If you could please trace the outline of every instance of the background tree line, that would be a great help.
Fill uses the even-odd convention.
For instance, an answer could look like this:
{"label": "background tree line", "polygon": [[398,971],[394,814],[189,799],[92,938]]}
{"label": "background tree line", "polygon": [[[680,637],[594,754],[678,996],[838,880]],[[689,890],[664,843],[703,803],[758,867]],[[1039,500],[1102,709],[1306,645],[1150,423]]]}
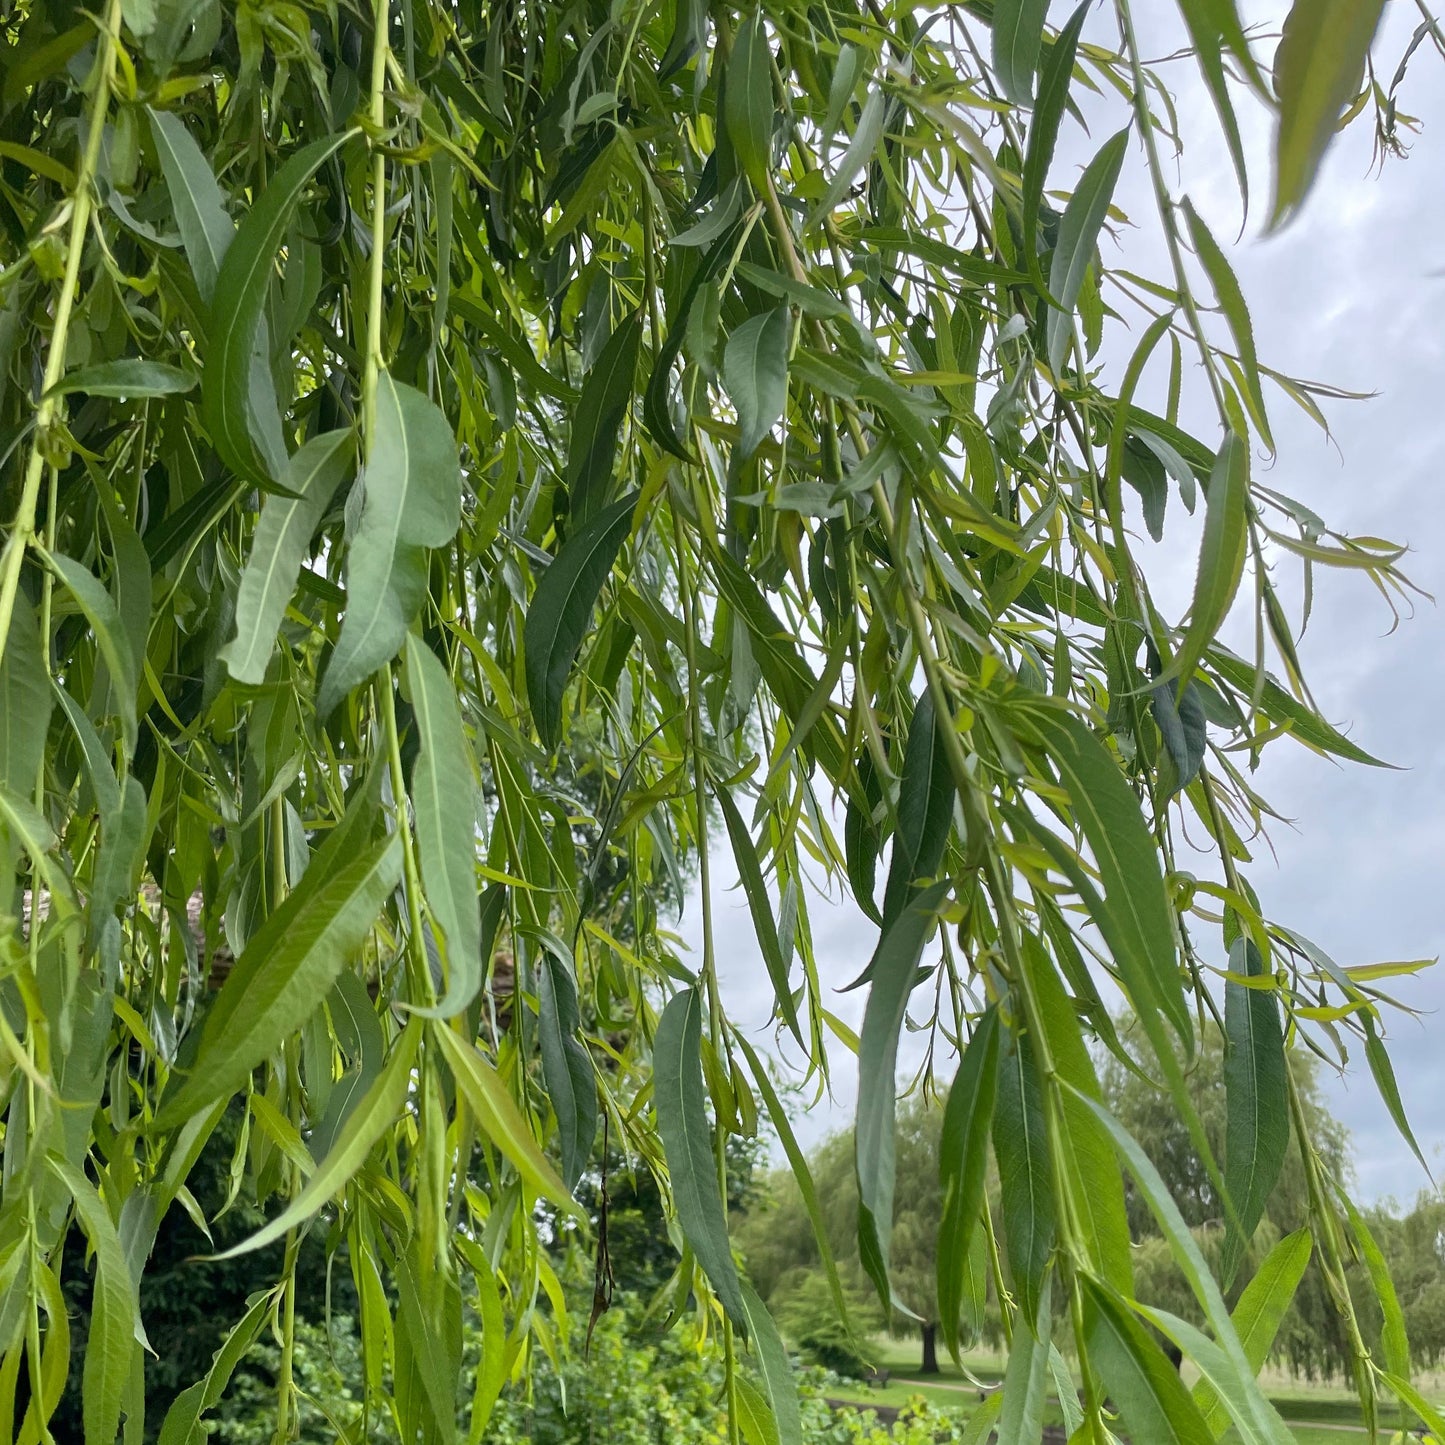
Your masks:
{"label": "background tree line", "polygon": [[[900,1111],[897,1150],[898,1189],[894,1266],[900,1301],[914,1313],[883,1313],[869,1292],[855,1246],[857,1199],[851,1131],[838,1132],[817,1148],[810,1161],[830,1240],[842,1269],[861,1330],[885,1329],[920,1340],[920,1372],[938,1369],[937,1241],[944,1200],[938,1174],[942,1105],[919,1093]],[[792,1171],[776,1170],[766,1174],[734,1233],[760,1291],[805,1353],[835,1368],[861,1370],[867,1363],[866,1339],[842,1327],[823,1281],[817,1243]],[[1225,1237],[1225,1219],[1216,1190],[1171,1099],[1151,1081],[1106,1055],[1100,1080],[1110,1111],[1130,1130],[1163,1176],[1206,1257],[1217,1265]],[[1394,1279],[1414,1361],[1429,1369],[1445,1358],[1445,1198],[1424,1190],[1411,1207],[1385,1201],[1363,1211]],[[1349,1343],[1317,1262],[1310,1262],[1280,1326],[1271,1355],[1277,1364],[1309,1379],[1342,1376],[1350,1367]],[[1191,1293],[1146,1204],[1126,1185],[1128,1218],[1141,1299],[1187,1317],[1197,1316]],[[1272,1244],[1306,1224],[1308,1205],[1298,1142],[1294,1137],[1232,1293],[1236,1297]],[[1227,1124],[1223,1088],[1223,1046],[1218,1033],[1205,1033],[1197,1060],[1187,1072],[1191,1094],[1213,1148],[1222,1152]],[[1316,1149],[1333,1177],[1350,1181],[1355,1173],[1348,1134],[1328,1112],[1317,1085],[1317,1067],[1300,1058],[1303,1100]],[[1349,1285],[1374,1347],[1379,1347],[1382,1318],[1369,1270],[1355,1257],[1348,1272]],[[995,1292],[990,1284],[973,1316],[963,1321],[965,1338],[995,1351],[1004,1344]],[[992,1213],[1002,1212],[996,1169],[987,1185]],[[1133,1021],[1119,1020],[1119,1031],[1127,1035]]]}

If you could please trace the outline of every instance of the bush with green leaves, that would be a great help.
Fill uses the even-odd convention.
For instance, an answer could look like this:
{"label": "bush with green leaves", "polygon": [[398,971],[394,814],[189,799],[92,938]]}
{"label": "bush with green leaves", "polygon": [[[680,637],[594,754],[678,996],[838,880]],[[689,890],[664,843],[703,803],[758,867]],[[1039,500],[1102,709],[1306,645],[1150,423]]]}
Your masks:
{"label": "bush with green leaves", "polygon": [[785,1336],[808,1361],[844,1378],[855,1381],[866,1377],[871,1367],[866,1345],[858,1334],[859,1325],[868,1317],[868,1300],[854,1294],[847,1298],[847,1314],[840,1313],[826,1277],[815,1266],[799,1265],[766,1300]]}
{"label": "bush with green leaves", "polygon": [[[722,1341],[727,1428],[801,1439],[800,1403],[780,1336],[728,1247],[727,1154],[767,1114],[805,1170],[755,1038],[734,1025],[717,952],[713,848],[733,853],[782,1033],[826,1085],[828,1037],[857,1044],[858,1254],[884,1309],[892,1302],[896,1075],[904,1020],[927,1034],[922,1085],[952,1087],[941,1146],[940,1335],[953,1347],[984,1235],[1011,1279],[1005,1435],[1035,1434],[1054,1298],[1076,1327],[1088,1435],[1102,1441],[1107,1399],[1137,1437],[1167,1417],[1193,1439],[1222,1411],[1252,1445],[1284,1438],[1254,1379],[1267,1339],[1237,1329],[1165,1186],[1101,1103],[1092,1040],[1161,1079],[1229,1210],[1223,1282],[1243,1258],[1302,1111],[1284,1037],[1366,1058],[1403,1130],[1377,975],[1352,974],[1259,905],[1247,877],[1269,809],[1251,773],[1266,748],[1375,760],[1319,714],[1302,674],[1283,566],[1404,589],[1399,547],[1335,530],[1261,468],[1281,401],[1318,415],[1322,388],[1269,367],[1224,246],[1165,165],[1175,119],[1164,76],[1145,61],[1134,0],[1052,14],[1043,0],[979,0],[924,13],[907,0],[615,3],[239,0],[28,0],[5,11],[0,164],[0,981],[0,1390],[27,1439],[42,1439],[76,1366],[87,1445],[137,1431],[147,1387],[139,1286],[171,1210],[204,1214],[187,1180],[227,1111],[244,1113],[236,1166],[265,1220],[237,1249],[282,1248],[272,1284],[234,1321],[228,1361],[275,1328],[275,1437],[299,1429],[299,1243],[317,1240],[352,1277],[366,1412],[408,1442],[450,1438],[468,1312],[483,1321],[467,1432],[482,1439],[504,1382],[562,1349],[554,1244],[576,1240],[609,1290],[606,1208],[578,1204],[578,1185],[612,1149],[653,1174],[669,1212],[668,1301]],[[1270,224],[1297,214],[1342,115],[1394,142],[1405,63],[1371,52],[1383,0],[1294,0],[1282,37],[1245,28],[1234,0],[1166,6],[1246,191],[1238,105],[1277,111]],[[1313,1149],[1303,1149],[1310,1230],[1372,1431],[1390,1393],[1428,1420],[1372,1237]],[[838,1022],[813,926],[820,873],[877,926],[859,1037]],[[1159,1226],[1211,1333],[1150,1311],[1135,1289],[1120,1160]],[[1241,1061],[1218,1161],[1179,1069],[1212,1011]],[[1178,557],[1139,545],[1139,529],[1172,542],[1185,509],[1203,514],[1189,603],[1156,586]],[[82,1252],[94,1279],[83,1364],[73,1358],[61,1262]],[[199,1433],[226,1372],[219,1364],[168,1407],[171,1439]],[[1366,1348],[1344,1270],[1361,1255],[1385,1312],[1379,1354]],[[686,957],[667,924],[693,868],[703,947]],[[1152,1341],[1166,1332],[1213,1383],[1189,1396]],[[1146,181],[1135,246],[1115,200],[1126,164]],[[1103,1005],[1117,988],[1141,1024],[1120,1040]],[[1004,1186],[998,1213],[983,1210],[990,1153]],[[1220,641],[1232,608],[1244,615],[1244,654]],[[1184,835],[1215,851],[1210,869],[1175,850]]]}
{"label": "bush with green leaves", "polygon": [[[321,1324],[302,1319],[295,1322],[292,1346],[291,1378],[297,1395],[297,1418],[292,1438],[306,1445],[333,1445],[339,1438],[354,1442],[382,1442],[389,1437],[378,1420],[370,1430],[362,1429],[360,1403],[364,1391],[359,1342],[354,1320],[344,1315],[334,1315]],[[210,1424],[210,1439],[220,1445],[271,1445],[275,1437],[277,1384],[281,1366],[282,1344],[264,1337],[254,1345],[238,1369]]]}

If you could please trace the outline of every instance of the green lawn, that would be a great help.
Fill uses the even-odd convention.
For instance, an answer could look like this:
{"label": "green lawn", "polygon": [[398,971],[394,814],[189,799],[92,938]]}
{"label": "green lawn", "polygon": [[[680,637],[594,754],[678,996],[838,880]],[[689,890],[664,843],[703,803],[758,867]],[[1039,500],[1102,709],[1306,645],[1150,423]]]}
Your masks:
{"label": "green lawn", "polygon": [[[872,1389],[859,1381],[838,1388],[838,1397],[881,1406],[899,1407],[920,1396],[935,1407],[971,1414],[978,1404],[978,1392],[973,1380],[990,1386],[1002,1378],[1005,1362],[1000,1354],[976,1353],[966,1356],[967,1377],[944,1355],[939,1375],[921,1376],[918,1372],[920,1357],[917,1340],[876,1337],[870,1341],[872,1358],[877,1367],[891,1372],[888,1386]],[[1352,1437],[1349,1427],[1363,1427],[1359,1405],[1351,1388],[1335,1382],[1314,1383],[1272,1373],[1263,1380],[1266,1392],[1290,1427],[1296,1445],[1346,1445]],[[1445,1394],[1438,1377],[1416,1381],[1430,1396],[1439,1399]],[[1048,1422],[1060,1424],[1062,1417],[1056,1405],[1049,1406]],[[1384,1414],[1382,1423],[1389,1427],[1396,1421],[1393,1408]],[[1233,1431],[1224,1437],[1226,1445],[1236,1439]]]}

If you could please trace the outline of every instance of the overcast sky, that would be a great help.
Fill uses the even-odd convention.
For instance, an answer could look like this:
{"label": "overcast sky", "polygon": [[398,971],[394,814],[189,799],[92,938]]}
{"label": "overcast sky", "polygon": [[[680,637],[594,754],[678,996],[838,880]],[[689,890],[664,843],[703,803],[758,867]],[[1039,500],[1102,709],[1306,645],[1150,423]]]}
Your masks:
{"label": "overcast sky", "polygon": [[[1327,402],[1332,441],[1279,393],[1270,402],[1279,458],[1255,463],[1266,483],[1298,498],[1343,532],[1381,536],[1410,544],[1407,572],[1423,590],[1445,599],[1445,329],[1441,323],[1445,281],[1445,69],[1427,44],[1418,51],[1402,92],[1402,109],[1422,119],[1409,155],[1374,171],[1369,120],[1351,126],[1333,148],[1305,212],[1281,237],[1260,238],[1268,187],[1269,120],[1244,98],[1256,196],[1244,238],[1229,251],[1251,306],[1260,359],[1284,372],[1378,395],[1366,402]],[[1440,729],[1445,707],[1445,627],[1436,605],[1424,600],[1398,626],[1368,579],[1318,570],[1312,618],[1299,652],[1324,715],[1398,772],[1335,765],[1285,740],[1269,748],[1259,787],[1293,824],[1275,827],[1250,872],[1267,916],[1312,938],[1343,965],[1436,956],[1445,930],[1445,776]],[[1407,1111],[1435,1174],[1445,1172],[1445,975],[1439,967],[1399,984],[1394,993],[1422,1015],[1387,1014],[1385,1029]],[[1381,1105],[1362,1058],[1352,1057],[1344,1078],[1325,1080],[1331,1104],[1352,1132],[1360,1197],[1411,1200],[1428,1182]],[[1239,232],[1238,196],[1210,104],[1184,63],[1164,70],[1179,103],[1187,154],[1170,176],[1205,215],[1222,243]],[[772,996],[726,841],[713,848],[718,959],[728,1011],[762,1044]],[[845,899],[813,896],[809,907],[824,987],[835,988],[856,976],[872,952],[878,931]],[[1139,227],[1120,236],[1117,253],[1133,269],[1165,275],[1140,149],[1135,146],[1115,198]],[[1167,523],[1181,539],[1146,560],[1156,597],[1172,617],[1183,615],[1193,583],[1193,541],[1176,496]],[[834,1098],[806,1112],[799,1129],[808,1144],[851,1120],[857,1078],[845,1049],[832,1049]],[[1387,3],[1378,67],[1387,83],[1418,17],[1413,5]],[[1087,137],[1076,127],[1064,138],[1050,185],[1066,187],[1107,131]],[[1168,6],[1137,5],[1146,53],[1172,51]],[[830,1008],[857,1027],[865,996],[833,994]],[[696,898],[690,898],[679,930],[697,951],[701,932]],[[1191,419],[1201,437],[1216,436],[1210,413],[1197,410]],[[1276,579],[1297,599],[1293,569],[1282,560]],[[1242,628],[1236,644],[1248,655],[1253,648]]]}

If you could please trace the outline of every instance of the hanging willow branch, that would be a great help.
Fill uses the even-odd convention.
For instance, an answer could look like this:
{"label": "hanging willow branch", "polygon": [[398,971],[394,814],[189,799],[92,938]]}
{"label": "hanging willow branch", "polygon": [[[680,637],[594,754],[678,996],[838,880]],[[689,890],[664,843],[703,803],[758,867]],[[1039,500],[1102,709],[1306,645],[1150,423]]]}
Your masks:
{"label": "hanging willow branch", "polygon": [[[1363,1054],[1403,1132],[1377,984],[1262,912],[1247,877],[1269,809],[1250,776],[1266,746],[1376,763],[1314,708],[1276,574],[1336,566],[1403,594],[1399,548],[1344,535],[1252,474],[1282,399],[1315,415],[1328,389],[1267,367],[1226,252],[1166,170],[1172,77],[1147,66],[1126,0],[1045,25],[1046,4],[794,6],[300,5],[274,0],[111,0],[100,17],[34,0],[7,12],[0,156],[0,435],[6,439],[0,577],[0,1064],[5,1112],[0,1231],[0,1430],[44,1440],[72,1364],[59,1257],[78,1229],[96,1275],[82,1370],[86,1440],[138,1439],[147,1369],[137,1281],[168,1210],[200,1208],[185,1185],[225,1116],[242,1121],[236,1169],[268,1220],[237,1252],[285,1240],[281,1274],[238,1320],[213,1370],[169,1406],[165,1439],[196,1440],[241,1354],[270,1325],[280,1338],[278,1439],[300,1418],[293,1370],[299,1250],[322,1236],[360,1301],[365,1423],[388,1419],[404,1440],[482,1439],[499,1389],[568,1339],[555,1253],[570,1239],[598,1259],[598,1310],[611,1293],[608,1255],[576,1197],[606,1163],[597,1132],[660,1180],[686,1245],[667,1296],[724,1340],[731,1439],[801,1436],[785,1347],[728,1243],[727,1145],[767,1113],[807,1175],[763,1058],[730,1020],[712,931],[710,846],[732,850],[784,1034],[825,1081],[833,972],[812,946],[813,883],[843,886],[878,928],[857,1055],[861,1258],[889,1307],[895,1081],[904,1018],[929,1031],[923,1088],[947,1089],[938,1296],[955,1353],[991,1288],[1011,1347],[1000,1438],[1037,1440],[1052,1337],[1070,1339],[1081,1369],[1080,1439],[1289,1439],[1254,1379],[1312,1248],[1344,1318],[1370,1430],[1387,1395],[1442,1428],[1410,1384],[1402,1330],[1388,1319],[1383,1359],[1365,1349],[1344,1269],[1379,1252],[1306,1137],[1290,1053]],[[1188,76],[1209,91],[1247,199],[1235,98],[1280,107],[1271,224],[1298,212],[1340,115],[1371,109],[1386,150],[1403,118],[1364,66],[1382,5],[1296,3],[1281,39],[1244,33],[1230,0],[1179,0]],[[1089,1048],[1099,1043],[1168,1089],[1199,1146],[1227,1219],[1217,1278],[1144,1155],[1104,1110]],[[1148,1203],[1196,1295],[1204,1331],[1136,1300],[1120,1163]],[[1158,606],[1139,539],[1203,511],[1196,584],[1182,616]],[[1294,1128],[1306,1163],[1313,1227],[1262,1260],[1253,1240]],[[1183,1079],[1202,1028],[1228,1038],[1226,1155],[1212,1157]],[[1124,171],[1142,172],[1168,269],[1140,276],[1116,197]],[[680,958],[667,924],[697,873],[703,957]],[[483,1325],[476,1398],[457,1403],[464,1307]],[[1212,840],[1219,867],[1186,872],[1174,849],[1182,835]],[[1231,613],[1255,619],[1248,656],[1219,640]],[[1198,1367],[1192,1395],[1165,1362],[1160,1333]],[[1121,1040],[1104,1005],[1116,988],[1140,1024]],[[1000,1211],[984,1197],[990,1150],[1004,1183]]]}

